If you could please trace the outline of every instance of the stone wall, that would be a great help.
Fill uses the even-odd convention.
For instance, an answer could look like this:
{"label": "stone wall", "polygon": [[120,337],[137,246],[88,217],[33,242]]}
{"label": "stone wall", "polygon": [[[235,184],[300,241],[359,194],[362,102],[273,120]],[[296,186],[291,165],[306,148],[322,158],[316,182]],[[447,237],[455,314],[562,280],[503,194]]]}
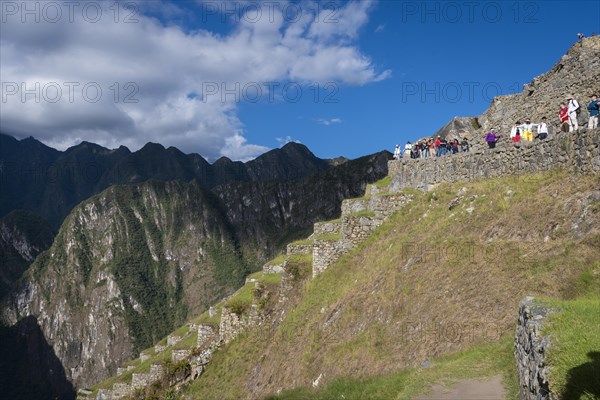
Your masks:
{"label": "stone wall", "polygon": [[369,199],[368,210],[374,212],[378,218],[385,219],[401,208],[405,205],[412,201],[414,196],[401,194],[388,194],[384,195],[372,196]]}
{"label": "stone wall", "polygon": [[227,344],[249,327],[257,325],[260,320],[260,315],[255,304],[252,304],[248,314],[239,315],[233,312],[223,305],[219,328],[219,336],[220,340],[223,344]]}
{"label": "stone wall", "polygon": [[[346,199],[342,201],[341,209],[342,215],[346,215],[366,211],[368,208],[368,199],[364,198],[362,199]],[[389,161],[388,164],[389,166]]]}
{"label": "stone wall", "polygon": [[299,255],[310,254],[310,252],[312,248],[312,243],[308,243],[306,244],[288,244],[287,247],[287,254],[288,256],[295,255]]}
{"label": "stone wall", "polygon": [[384,223],[383,217],[371,216],[354,216],[350,215],[343,217],[342,229],[343,231],[343,237],[351,242],[353,246],[367,239],[370,235],[372,230]]}
{"label": "stone wall", "polygon": [[323,240],[315,240],[313,248],[313,278],[325,270],[332,263],[342,255],[348,252],[352,247],[352,242],[344,239],[335,239],[329,240],[325,239]]}
{"label": "stone wall", "polygon": [[432,185],[444,182],[470,181],[509,175],[517,175],[554,169],[561,168],[588,173],[600,173],[600,155],[599,151],[600,129],[577,133],[561,133],[550,136],[546,141],[537,141],[530,144],[523,143],[515,145],[501,146],[495,149],[468,153],[461,153],[438,158],[410,159],[393,160],[388,163],[389,173],[392,178],[391,191],[398,191],[404,188],[417,188],[427,190]]}
{"label": "stone wall", "polygon": [[[323,272],[330,265],[361,242],[367,239],[375,228],[381,226],[388,217],[413,199],[413,195],[383,193],[374,195],[372,191],[370,196],[359,199],[348,199],[343,201],[341,223],[332,221],[330,229],[336,234],[340,232],[341,225],[341,239],[320,239],[313,234],[315,239],[313,247],[313,278]],[[320,227],[315,227],[315,232],[322,232]]]}
{"label": "stone wall", "polygon": [[337,234],[341,233],[341,223],[338,221],[329,221],[325,222],[319,222],[314,224],[314,232],[312,237],[316,237],[324,235],[328,235]]}
{"label": "stone wall", "polygon": [[208,325],[199,325],[197,329],[198,333],[197,346],[199,348],[211,342],[215,338],[217,337],[217,332],[212,326]]}
{"label": "stone wall", "polygon": [[553,400],[558,398],[549,392],[549,384],[550,368],[546,363],[546,358],[550,342],[547,337],[540,334],[541,328],[548,314],[553,311],[535,302],[533,297],[528,297],[522,300],[519,306],[519,315],[515,335],[514,351],[520,383],[520,397],[524,400]]}

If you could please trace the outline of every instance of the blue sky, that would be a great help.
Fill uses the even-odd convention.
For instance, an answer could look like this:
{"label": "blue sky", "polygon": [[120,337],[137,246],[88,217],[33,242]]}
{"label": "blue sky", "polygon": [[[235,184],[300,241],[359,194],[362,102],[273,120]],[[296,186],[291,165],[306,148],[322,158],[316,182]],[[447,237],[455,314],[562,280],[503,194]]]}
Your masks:
{"label": "blue sky", "polygon": [[149,141],[175,146],[187,153],[196,152],[213,161],[222,155],[245,161],[292,139],[306,144],[317,156],[327,158],[341,155],[352,158],[385,149],[392,150],[395,144],[434,133],[453,117],[482,114],[495,95],[520,92],[523,84],[552,67],[577,39],[576,33],[600,33],[600,1],[328,1],[162,1],[145,2],[83,1],[76,7],[61,1],[29,2],[26,10],[23,2],[1,2],[0,77],[2,84],[0,131],[22,137],[32,135],[52,146],[64,149],[86,139],[111,148],[123,144],[135,150]]}

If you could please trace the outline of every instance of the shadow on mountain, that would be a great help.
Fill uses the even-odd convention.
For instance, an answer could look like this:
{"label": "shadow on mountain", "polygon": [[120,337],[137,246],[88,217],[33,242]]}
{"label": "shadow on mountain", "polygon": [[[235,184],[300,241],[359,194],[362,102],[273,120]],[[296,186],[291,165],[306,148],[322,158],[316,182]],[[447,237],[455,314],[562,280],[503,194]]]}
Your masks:
{"label": "shadow on mountain", "polygon": [[591,351],[587,354],[591,361],[580,365],[569,370],[567,378],[567,382],[565,390],[562,395],[562,399],[567,400],[579,400],[581,396],[585,394],[593,396],[593,398],[600,398],[600,352]]}
{"label": "shadow on mountain", "polygon": [[71,383],[67,380],[63,366],[46,340],[35,318],[30,316],[20,321],[10,328],[0,324],[0,373],[0,392],[4,398],[27,400],[55,399],[66,400],[75,399],[75,392]]}

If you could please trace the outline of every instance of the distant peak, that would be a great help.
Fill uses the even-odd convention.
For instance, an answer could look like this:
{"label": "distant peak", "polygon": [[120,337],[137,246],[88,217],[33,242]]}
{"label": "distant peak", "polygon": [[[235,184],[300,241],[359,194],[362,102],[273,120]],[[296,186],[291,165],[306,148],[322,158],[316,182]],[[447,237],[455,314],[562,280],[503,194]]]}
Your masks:
{"label": "distant peak", "polygon": [[153,150],[165,150],[165,148],[162,144],[151,142],[149,142],[144,145],[140,151]]}

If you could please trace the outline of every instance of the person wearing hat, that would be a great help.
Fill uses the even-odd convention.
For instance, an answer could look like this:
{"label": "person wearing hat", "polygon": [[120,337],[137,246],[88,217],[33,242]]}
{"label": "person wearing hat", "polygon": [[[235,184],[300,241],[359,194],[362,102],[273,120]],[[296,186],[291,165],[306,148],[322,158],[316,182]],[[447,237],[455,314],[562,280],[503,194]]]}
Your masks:
{"label": "person wearing hat", "polygon": [[595,94],[591,96],[592,100],[588,105],[587,108],[589,112],[590,118],[589,116],[588,129],[594,129],[598,127],[599,112],[600,106],[600,101],[598,101],[598,98],[596,94]]}
{"label": "person wearing hat", "polygon": [[568,95],[568,102],[567,109],[568,107],[569,127],[569,132],[573,132],[573,131],[577,132],[579,128],[578,126],[577,115],[577,111],[580,107],[578,103],[571,94],[569,97]]}
{"label": "person wearing hat", "polygon": [[399,144],[396,144],[395,149],[393,155],[393,159],[398,160],[400,157],[400,148]]}
{"label": "person wearing hat", "polygon": [[524,141],[531,142],[533,141],[533,128],[539,126],[539,124],[533,124],[529,118],[525,118],[525,123],[520,126],[522,129],[522,138]]}

